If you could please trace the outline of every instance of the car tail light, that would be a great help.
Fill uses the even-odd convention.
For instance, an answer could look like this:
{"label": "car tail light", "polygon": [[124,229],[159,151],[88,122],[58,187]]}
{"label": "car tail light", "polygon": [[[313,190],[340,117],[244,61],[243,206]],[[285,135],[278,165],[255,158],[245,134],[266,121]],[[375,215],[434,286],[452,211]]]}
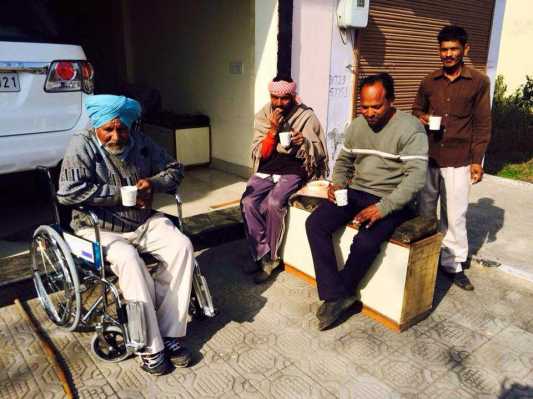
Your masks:
{"label": "car tail light", "polygon": [[46,92],[64,92],[83,91],[89,94],[93,92],[94,86],[93,78],[94,76],[94,71],[90,63],[86,61],[80,61],[62,60],[52,62],[50,66],[44,88]]}
{"label": "car tail light", "polygon": [[57,75],[60,79],[65,81],[69,81],[73,80],[76,75],[76,70],[73,63],[71,62],[58,62],[55,67],[55,71]]}

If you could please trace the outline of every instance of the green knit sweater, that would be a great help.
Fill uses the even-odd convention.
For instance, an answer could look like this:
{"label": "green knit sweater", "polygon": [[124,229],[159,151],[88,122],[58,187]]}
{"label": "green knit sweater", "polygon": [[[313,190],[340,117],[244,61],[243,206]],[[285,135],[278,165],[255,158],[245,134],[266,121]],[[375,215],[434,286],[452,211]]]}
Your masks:
{"label": "green knit sweater", "polygon": [[346,130],[344,143],[335,164],[332,177],[333,183],[339,185],[366,192],[381,197],[378,206],[383,216],[402,208],[413,199],[415,195],[424,185],[426,178],[428,156],[428,145],[426,132],[418,119],[407,113],[397,110],[387,124],[379,132],[374,132],[362,116],[355,119]]}

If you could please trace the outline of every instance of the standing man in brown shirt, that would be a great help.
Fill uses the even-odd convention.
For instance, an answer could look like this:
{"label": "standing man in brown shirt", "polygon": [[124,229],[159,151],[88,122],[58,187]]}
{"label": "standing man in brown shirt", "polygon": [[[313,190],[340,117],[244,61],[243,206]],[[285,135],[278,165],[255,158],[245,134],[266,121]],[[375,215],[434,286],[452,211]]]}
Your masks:
{"label": "standing man in brown shirt", "polygon": [[419,209],[421,214],[427,216],[435,216],[439,197],[441,201],[440,228],[444,235],[441,252],[440,263],[444,273],[458,286],[466,290],[474,290],[473,286],[463,271],[462,263],[467,260],[468,246],[466,227],[466,213],[469,201],[470,186],[481,181],[483,174],[482,162],[490,137],[491,122],[490,113],[490,83],[488,77],[463,63],[463,57],[467,55],[470,49],[467,33],[463,28],[456,26],[444,26],[438,34],[439,50],[443,67],[431,73],[421,82],[413,108],[413,114],[418,117],[423,124],[429,125],[431,116],[441,117],[440,128],[433,130],[438,124],[433,117],[428,129],[429,157],[428,177],[424,188],[419,194]]}

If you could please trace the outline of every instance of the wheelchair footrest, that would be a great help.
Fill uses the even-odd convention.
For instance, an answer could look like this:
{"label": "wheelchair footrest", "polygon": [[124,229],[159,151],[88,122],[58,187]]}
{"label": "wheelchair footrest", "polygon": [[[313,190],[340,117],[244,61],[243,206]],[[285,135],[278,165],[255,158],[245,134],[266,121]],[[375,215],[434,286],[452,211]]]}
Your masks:
{"label": "wheelchair footrest", "polygon": [[198,303],[198,306],[204,315],[208,317],[214,317],[217,313],[213,303],[211,294],[205,278],[201,273],[198,263],[195,261],[194,269],[193,274],[193,280],[192,284],[193,286],[194,294]]}
{"label": "wheelchair footrest", "polygon": [[121,322],[124,328],[126,334],[125,339],[127,348],[131,352],[135,352],[139,351],[146,346],[147,329],[143,303],[139,302],[131,301],[123,305],[123,309],[121,317]]}

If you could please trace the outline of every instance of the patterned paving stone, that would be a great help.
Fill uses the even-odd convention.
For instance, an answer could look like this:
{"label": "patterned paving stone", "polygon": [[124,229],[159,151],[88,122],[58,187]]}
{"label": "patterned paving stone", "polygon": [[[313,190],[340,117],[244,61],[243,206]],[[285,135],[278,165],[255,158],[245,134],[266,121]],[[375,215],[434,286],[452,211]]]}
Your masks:
{"label": "patterned paving stone", "polygon": [[228,365],[224,363],[218,364],[200,368],[186,377],[183,384],[189,393],[195,398],[232,398],[244,392],[246,380],[237,373]]}
{"label": "patterned paving stone", "polygon": [[488,338],[481,334],[459,324],[448,320],[445,320],[437,324],[425,333],[436,340],[441,342],[445,345],[454,347],[458,350],[470,353],[477,349],[480,346],[488,341]]}
{"label": "patterned paving stone", "polygon": [[0,383],[0,398],[5,399],[23,398],[35,396],[35,394],[41,392],[37,387],[34,381],[30,379],[25,379],[20,380],[12,379],[2,379]]}
{"label": "patterned paving stone", "polygon": [[242,376],[253,384],[263,380],[290,365],[291,361],[270,348],[250,348],[250,349],[241,353],[236,356],[229,359],[227,363]]}
{"label": "patterned paving stone", "polygon": [[496,341],[491,341],[482,347],[466,360],[465,365],[474,367],[478,367],[490,370],[499,373],[502,377],[506,377],[516,382],[522,381],[530,373],[533,368],[533,347],[529,353],[519,351],[515,348],[504,345]]}
{"label": "patterned paving stone", "polygon": [[211,338],[207,345],[221,356],[239,353],[249,348],[245,341],[245,336],[249,331],[241,325],[236,323],[229,323],[224,326],[224,328],[216,332]]}
{"label": "patterned paving stone", "polygon": [[335,388],[338,388],[333,390],[334,387],[327,385],[328,390],[335,393],[336,396],[340,399],[398,399],[402,396],[392,388],[378,379],[366,373],[363,373],[356,375],[344,384]]}
{"label": "patterned paving stone", "polygon": [[494,313],[487,310],[477,310],[466,307],[463,311],[452,316],[449,320],[462,325],[474,331],[478,331],[489,337],[493,336],[501,331],[511,324],[511,320],[508,318],[504,318],[505,316],[501,318],[494,315]]}
{"label": "patterned paving stone", "polygon": [[98,399],[119,398],[109,383],[102,386],[85,386],[81,389],[78,392],[79,397],[90,399]]}
{"label": "patterned paving stone", "polygon": [[527,377],[533,373],[533,334],[512,326],[495,337],[469,357],[465,363],[466,366],[476,367],[490,370],[505,378],[510,382],[517,383],[524,381]]}
{"label": "patterned paving stone", "polygon": [[315,349],[305,352],[299,355],[295,364],[298,369],[302,371],[314,381],[316,381],[328,391],[338,397],[350,390],[345,389],[345,385],[351,385],[355,378],[362,375],[367,375],[366,371],[346,358],[332,351],[318,350]]}
{"label": "patterned paving stone", "polygon": [[501,389],[500,376],[495,372],[479,366],[464,366],[453,371],[458,378],[460,385],[475,395],[497,395]]}
{"label": "patterned paving stone", "polygon": [[419,393],[416,397],[420,399],[432,398],[437,399],[470,399],[477,398],[477,395],[472,392],[462,385],[457,374],[449,371],[436,382],[431,385],[426,389]]}
{"label": "patterned paving stone", "polygon": [[423,363],[415,360],[411,357],[404,356],[402,352],[398,352],[377,362],[372,364],[367,368],[371,374],[380,380],[385,382],[403,395],[408,397],[416,395],[436,381],[441,376],[447,371],[443,366],[427,363]]}
{"label": "patterned paving stone", "polygon": [[290,320],[292,320],[276,312],[266,308],[262,308],[260,311],[253,315],[251,319],[243,324],[248,330],[253,331],[258,334],[266,332],[278,332],[291,327],[296,324]]}
{"label": "patterned paving stone", "polygon": [[299,399],[316,399],[321,398],[328,399],[336,397],[317,382],[311,379],[300,370],[294,366],[289,366],[257,384],[256,387],[265,397],[270,398]]}
{"label": "patterned paving stone", "polygon": [[366,368],[370,367],[377,362],[387,358],[394,353],[394,349],[386,343],[371,335],[355,332],[345,336],[336,342],[334,349],[338,354],[347,358],[351,361]]}
{"label": "patterned paving stone", "polygon": [[312,354],[315,349],[313,346],[314,342],[313,338],[300,329],[293,327],[286,327],[277,335],[276,345],[276,349],[280,352],[292,359],[298,359],[299,356]]}
{"label": "patterned paving stone", "polygon": [[[468,271],[477,288],[472,294],[441,283],[437,290],[436,310],[425,320],[399,335],[361,314],[348,314],[344,323],[324,332],[318,331],[315,313],[319,303],[315,289],[283,271],[272,281],[263,285],[252,284],[250,276],[242,274],[242,264],[248,261],[247,246],[240,241],[203,251],[203,271],[207,276],[220,313],[217,318],[190,322],[185,343],[194,351],[195,359],[192,367],[175,370],[167,376],[153,377],[141,371],[136,357],[115,364],[101,362],[88,350],[92,333],[71,333],[60,330],[49,321],[36,302],[30,302],[34,312],[65,359],[80,398],[195,398],[339,398],[343,399],[360,398],[507,398],[527,397],[533,390],[533,286],[516,279],[502,278],[496,270],[473,267]],[[12,306],[0,310],[0,398],[62,398],[64,394],[31,331]]]}
{"label": "patterned paving stone", "polygon": [[496,337],[495,338],[500,344],[512,347],[519,351],[530,353],[533,349],[533,333],[526,331],[515,326],[509,326]]}
{"label": "patterned paving stone", "polygon": [[399,353],[403,354],[407,357],[420,364],[432,366],[434,370],[439,370],[445,371],[461,365],[469,353],[464,351],[459,350],[452,346],[448,346],[440,342],[429,336],[420,336],[407,346],[400,348]]}
{"label": "patterned paving stone", "polygon": [[533,318],[529,319],[531,320],[524,321],[520,321],[516,324],[522,329],[530,333],[533,333]]}
{"label": "patterned paving stone", "polygon": [[348,327],[353,331],[364,333],[377,338],[392,348],[404,347],[410,344],[418,338],[421,334],[420,330],[412,328],[400,333],[391,330],[379,323],[361,314],[348,319]]}

